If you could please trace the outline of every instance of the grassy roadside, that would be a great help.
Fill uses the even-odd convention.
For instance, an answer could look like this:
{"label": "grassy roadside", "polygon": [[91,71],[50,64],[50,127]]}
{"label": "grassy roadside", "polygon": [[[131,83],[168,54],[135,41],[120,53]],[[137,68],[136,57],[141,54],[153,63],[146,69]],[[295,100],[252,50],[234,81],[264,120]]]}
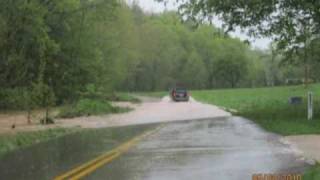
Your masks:
{"label": "grassy roadside", "polygon": [[0,138],[0,157],[11,151],[17,150],[18,149],[25,148],[32,145],[43,142],[63,136],[79,131],[81,130],[77,128],[52,128],[52,129],[30,132],[19,132],[15,134],[1,135]]}
{"label": "grassy roadside", "polygon": [[[320,84],[310,86],[310,90],[314,92],[314,105],[315,119],[311,121],[307,120],[307,104],[306,96],[308,90],[301,86],[280,87],[268,88],[242,89],[215,90],[195,91],[192,92],[193,97],[197,100],[211,104],[213,104],[230,109],[234,109],[238,111],[236,114],[249,118],[267,130],[273,132],[284,135],[313,134],[320,134]],[[303,97],[303,103],[300,105],[291,105],[288,103],[289,97],[293,96],[299,96]]]}
{"label": "grassy roadside", "polygon": [[320,164],[317,164],[306,171],[303,176],[303,180],[319,180],[320,178]]}

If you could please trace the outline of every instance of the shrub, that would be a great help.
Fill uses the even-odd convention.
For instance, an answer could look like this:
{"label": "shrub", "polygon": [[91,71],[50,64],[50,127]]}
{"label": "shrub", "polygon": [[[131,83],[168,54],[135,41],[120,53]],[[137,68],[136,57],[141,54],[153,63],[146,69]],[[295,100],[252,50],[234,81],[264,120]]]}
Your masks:
{"label": "shrub", "polygon": [[70,118],[82,116],[86,115],[86,116],[103,114],[117,111],[117,108],[112,107],[107,101],[91,99],[86,98],[84,99],[80,99],[78,102],[71,106],[67,106],[62,109],[59,114],[59,117],[64,118]]}
{"label": "shrub", "polygon": [[110,100],[115,101],[123,101],[135,103],[141,103],[141,100],[127,93],[118,93],[116,94],[112,95],[114,96],[109,97]]}
{"label": "shrub", "polygon": [[4,110],[8,109],[15,110],[22,110],[26,109],[27,99],[25,98],[29,96],[29,92],[27,88],[15,88],[13,89],[2,89],[0,92],[0,109],[4,109]]}
{"label": "shrub", "polygon": [[99,114],[109,112],[111,112],[113,107],[107,102],[106,101],[102,101],[89,99],[81,99],[76,105],[75,109],[82,114],[90,115],[93,114]]}

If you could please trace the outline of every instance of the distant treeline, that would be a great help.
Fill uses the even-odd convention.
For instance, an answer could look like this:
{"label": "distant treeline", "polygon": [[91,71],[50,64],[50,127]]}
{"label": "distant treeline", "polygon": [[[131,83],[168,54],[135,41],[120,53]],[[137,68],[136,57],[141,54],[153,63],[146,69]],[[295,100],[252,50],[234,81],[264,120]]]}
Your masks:
{"label": "distant treeline", "polygon": [[75,101],[83,94],[90,89],[101,94],[111,94],[115,91],[152,91],[165,90],[176,84],[182,84],[191,89],[201,89],[245,87],[255,87],[282,84],[289,77],[295,78],[300,77],[301,71],[294,67],[282,69],[278,66],[280,57],[272,58],[270,53],[252,49],[249,45],[238,39],[230,37],[211,25],[197,25],[191,22],[182,22],[179,16],[174,12],[166,12],[159,14],[146,14],[135,4],[129,6],[124,2],[116,0],[1,0],[0,5],[0,108],[23,108],[31,101],[41,106]]}

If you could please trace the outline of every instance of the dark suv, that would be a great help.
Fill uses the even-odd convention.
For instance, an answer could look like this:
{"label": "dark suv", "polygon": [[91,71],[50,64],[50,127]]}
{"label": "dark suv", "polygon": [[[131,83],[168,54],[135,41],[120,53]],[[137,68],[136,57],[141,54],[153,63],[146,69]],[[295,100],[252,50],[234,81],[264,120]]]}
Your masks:
{"label": "dark suv", "polygon": [[189,94],[186,88],[173,88],[170,93],[172,100],[177,101],[189,101]]}

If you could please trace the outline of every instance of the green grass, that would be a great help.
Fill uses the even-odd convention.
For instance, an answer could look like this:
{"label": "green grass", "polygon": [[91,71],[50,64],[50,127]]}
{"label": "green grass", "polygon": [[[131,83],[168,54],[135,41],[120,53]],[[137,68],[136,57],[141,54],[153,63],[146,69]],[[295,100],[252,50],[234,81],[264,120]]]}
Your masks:
{"label": "green grass", "polygon": [[320,178],[320,164],[318,164],[310,168],[305,172],[303,176],[303,180],[319,180]]}
{"label": "green grass", "polygon": [[71,118],[83,116],[99,115],[113,113],[121,113],[130,111],[133,109],[129,108],[115,107],[111,105],[108,101],[104,100],[89,99],[85,98],[87,99],[82,99],[72,105],[63,106],[60,110],[59,115],[58,113],[57,118]]}
{"label": "green grass", "polygon": [[103,97],[91,97],[83,98],[79,100],[73,104],[66,105],[61,107],[60,110],[59,115],[58,113],[57,118],[71,118],[83,116],[98,115],[113,113],[121,113],[130,111],[133,109],[128,108],[114,107],[108,102],[111,101],[115,101],[119,102],[120,101],[136,103],[141,103],[140,99],[137,98],[128,93],[118,93]]}
{"label": "green grass", "polygon": [[116,92],[115,98],[114,96],[112,100],[115,101],[122,101],[136,103],[141,103],[141,100],[135,97],[128,93],[123,92],[117,93]]}
{"label": "green grass", "polygon": [[169,94],[169,92],[164,91],[161,91],[157,92],[139,92],[135,93],[135,94],[143,96],[155,97],[160,98]]}
{"label": "green grass", "polygon": [[98,100],[85,98],[80,100],[73,105],[64,106],[59,113],[58,117],[61,118],[71,118],[75,117],[84,116],[97,115],[110,113],[115,111],[115,108],[110,105],[107,101],[103,100]]}
{"label": "green grass", "polygon": [[[240,115],[249,118],[257,123],[267,130],[284,135],[309,134],[320,134],[320,84],[310,86],[309,90],[314,91],[314,97],[315,119],[311,121],[307,120],[307,103],[306,97],[308,90],[301,86],[278,87],[270,88],[235,89],[219,90],[215,90],[193,91],[191,96],[200,101],[217,105],[229,109],[234,109],[238,111],[237,115]],[[291,105],[288,103],[289,97],[293,96],[299,96],[303,97],[303,103],[300,105]]]}
{"label": "green grass", "polygon": [[11,151],[30,146],[34,144],[46,141],[66,135],[74,132],[79,131],[79,129],[73,128],[65,129],[67,128],[52,128],[54,129],[49,129],[45,130],[30,132],[20,132],[16,134],[5,135],[1,135],[0,138],[0,157],[7,153]]}
{"label": "green grass", "polygon": [[[246,109],[247,107],[252,105],[259,104],[266,105],[264,104],[282,103],[287,104],[289,97],[294,96],[301,96],[305,97],[308,90],[307,90],[302,86],[283,86],[285,87],[261,88],[236,89],[215,90],[193,91],[192,95],[198,99],[205,102],[214,103],[217,105],[223,106],[240,110]],[[319,100],[318,94],[320,97],[320,85],[318,84],[316,85],[312,85],[309,89],[315,93],[315,97]]]}

